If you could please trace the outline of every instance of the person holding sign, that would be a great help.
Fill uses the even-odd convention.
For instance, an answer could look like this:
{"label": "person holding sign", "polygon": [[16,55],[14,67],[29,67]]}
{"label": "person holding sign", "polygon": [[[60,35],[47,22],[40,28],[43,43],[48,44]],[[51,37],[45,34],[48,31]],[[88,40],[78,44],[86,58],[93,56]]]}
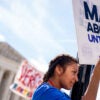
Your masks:
{"label": "person holding sign", "polygon": [[[73,87],[74,83],[78,81],[78,77],[77,74],[78,76],[79,65],[77,60],[69,55],[61,54],[63,55],[58,55],[57,57],[52,60],[51,61],[49,65],[49,68],[46,74],[44,75],[43,82],[36,90],[33,95],[32,100],[71,100],[71,98],[66,94],[59,90],[62,88],[69,90]],[[100,74],[100,61],[99,61],[96,66],[93,73],[92,77],[85,95],[82,98],[82,100],[89,100],[90,96],[91,96],[91,100],[95,100],[98,86],[100,77],[99,72]]]}

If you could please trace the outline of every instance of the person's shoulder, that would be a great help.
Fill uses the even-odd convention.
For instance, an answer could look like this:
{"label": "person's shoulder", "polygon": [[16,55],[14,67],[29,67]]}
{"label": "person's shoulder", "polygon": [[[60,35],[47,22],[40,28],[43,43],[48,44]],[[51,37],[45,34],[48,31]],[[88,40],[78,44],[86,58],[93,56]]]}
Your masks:
{"label": "person's shoulder", "polygon": [[[40,98],[41,98],[41,97],[47,90],[51,88],[51,86],[45,82],[43,83],[39,86],[38,87],[35,91],[32,98],[35,98],[34,100],[36,99],[37,100],[36,98]],[[32,100],[33,100],[34,99],[32,99]]]}
{"label": "person's shoulder", "polygon": [[37,93],[39,92],[40,95],[40,91],[42,93],[46,91],[50,88],[50,84],[49,86],[46,82],[42,83],[35,91],[35,93]]}
{"label": "person's shoulder", "polygon": [[[49,96],[49,98],[53,98],[52,99],[53,100],[71,100],[71,99],[67,94],[56,88],[51,86],[52,87],[48,89],[44,94],[45,96],[45,94]],[[50,100],[51,100],[51,99],[50,99]]]}
{"label": "person's shoulder", "polygon": [[[61,92],[60,90],[54,87],[53,87],[47,83],[42,83],[36,90],[33,96],[33,98],[35,98],[34,100],[37,100],[36,98],[38,98],[38,100],[41,100],[42,99],[42,100],[51,100],[52,99],[52,100],[70,100],[67,96],[66,97],[64,93]],[[33,99],[32,100],[33,100]]]}

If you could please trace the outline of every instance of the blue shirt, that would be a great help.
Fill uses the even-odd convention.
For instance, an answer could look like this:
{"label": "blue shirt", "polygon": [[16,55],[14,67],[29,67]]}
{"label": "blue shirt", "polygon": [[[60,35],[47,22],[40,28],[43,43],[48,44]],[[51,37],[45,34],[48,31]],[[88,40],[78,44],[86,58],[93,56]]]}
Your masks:
{"label": "blue shirt", "polygon": [[62,92],[58,89],[54,87],[53,87],[47,83],[45,82],[39,86],[36,90],[33,95],[32,100],[71,100],[69,96],[66,94]]}

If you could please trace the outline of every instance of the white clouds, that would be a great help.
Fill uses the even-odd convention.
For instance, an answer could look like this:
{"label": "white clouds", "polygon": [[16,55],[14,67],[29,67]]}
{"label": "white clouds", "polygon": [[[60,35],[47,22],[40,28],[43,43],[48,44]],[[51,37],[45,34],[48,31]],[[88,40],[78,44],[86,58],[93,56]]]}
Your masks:
{"label": "white clouds", "polygon": [[48,4],[47,0],[41,0],[43,1],[39,0],[36,0],[32,2],[32,5],[34,10],[37,15],[36,17],[37,17],[39,21],[39,18],[41,22],[42,20],[43,19],[45,18],[48,17],[48,13],[49,15],[48,10],[47,8],[46,10],[46,5],[48,5]]}
{"label": "white clouds", "polygon": [[[36,46],[36,44],[40,45],[40,41],[42,41],[41,46],[39,47],[46,46],[46,42],[47,44],[48,45],[48,43],[50,43],[49,46],[50,46],[54,48],[58,48],[58,50],[63,49],[57,42],[57,41],[54,40],[52,35],[50,34],[54,34],[49,32],[51,31],[47,30],[47,29],[44,25],[43,20],[47,17],[49,17],[50,23],[52,23],[53,26],[57,29],[59,30],[57,31],[62,31],[63,33],[63,29],[58,25],[56,21],[55,22],[51,16],[48,16],[49,14],[46,9],[45,6],[43,6],[39,0],[33,2],[34,6],[33,8],[35,8],[32,10],[35,10],[37,14],[37,17],[32,15],[30,11],[29,11],[27,7],[22,5],[21,2],[17,1],[13,2],[10,3],[11,10],[6,10],[8,9],[2,8],[0,9],[1,11],[2,16],[1,20],[8,26],[10,30],[18,36],[26,41],[27,41],[33,45],[34,46]],[[47,41],[51,40],[53,41],[49,42]],[[34,41],[35,39],[35,43],[34,45]]]}
{"label": "white clouds", "polygon": [[61,43],[67,43],[65,44],[69,43],[72,44],[76,44],[76,40],[72,39],[74,40],[68,39],[63,39],[58,41]]}
{"label": "white clouds", "polygon": [[[9,9],[5,8],[4,6],[0,6],[0,22],[1,22],[6,25],[6,26],[12,33],[17,35],[18,37],[22,39],[26,42],[31,45],[35,52],[36,51],[39,57],[39,55],[45,56],[44,55],[48,56],[51,52],[51,55],[56,53],[66,52],[65,47],[58,43],[60,40],[63,43],[74,43],[74,41],[70,39],[67,39],[69,37],[66,37],[66,41],[65,39],[64,41],[62,37],[60,39],[55,39],[54,35],[58,38],[58,32],[62,34],[61,35],[64,35],[61,33],[66,33],[66,29],[63,28],[59,23],[60,19],[58,22],[54,17],[55,16],[51,14],[53,13],[49,13],[50,9],[49,4],[50,1],[46,0],[29,0],[30,3],[28,4],[25,2],[27,1],[23,2],[20,0],[10,0],[10,2],[9,2],[5,0],[5,2],[8,6]],[[54,31],[53,31],[51,27],[47,27],[44,22],[46,21],[53,27]],[[64,0],[62,1],[58,1],[56,2],[61,2],[67,5],[67,2]],[[55,32],[56,30],[56,34]],[[43,58],[42,56],[41,58]],[[56,4],[55,5],[56,7]],[[33,51],[32,52],[33,54]]]}
{"label": "white clouds", "polygon": [[39,57],[39,59],[38,60],[32,59],[30,59],[30,62],[35,66],[37,67],[35,68],[42,72],[44,73],[48,70],[48,66],[44,59],[43,59]]}
{"label": "white clouds", "polygon": [[[67,28],[65,25],[66,29],[59,23],[64,23],[59,21],[61,21],[59,18],[61,17],[58,17],[59,20],[56,19],[56,16],[52,15],[53,14],[52,11],[50,12],[52,13],[48,12],[52,9],[49,9],[51,8],[49,4],[50,1],[48,0],[29,0],[30,4],[27,4],[25,0],[24,4],[21,0],[6,0],[4,1],[5,5],[8,5],[8,7],[2,6],[0,4],[0,22],[4,24],[7,28],[7,30],[8,30],[17,36],[28,44],[32,49],[33,50],[29,50],[29,54],[28,51],[28,45],[24,46],[27,47],[22,50],[24,50],[28,52],[26,52],[25,52],[29,61],[35,66],[36,66],[36,68],[44,73],[47,71],[48,67],[47,61],[50,61],[51,59],[52,58],[58,54],[63,53],[69,53],[66,51],[70,51],[72,55],[72,53],[71,51],[75,49],[68,50],[70,49],[70,44],[75,44],[75,41],[70,38],[68,38],[70,34],[70,31],[68,36],[66,35],[65,34],[67,34]],[[64,6],[66,5],[67,7],[67,0],[58,1],[56,2],[60,2],[64,4]],[[3,35],[0,35],[0,40],[5,41],[5,39]],[[21,47],[23,48],[23,46],[19,44],[18,44],[21,49]],[[20,48],[15,48],[15,49],[19,49]],[[16,42],[19,40],[15,40]],[[66,49],[67,47],[68,45],[68,49]],[[58,9],[54,9],[55,7],[53,9],[56,10]],[[60,12],[58,11],[57,11],[58,13]],[[66,12],[65,12],[66,14],[68,13]],[[66,20],[65,23],[67,23]],[[14,46],[17,47],[19,47],[18,46]],[[65,35],[64,37],[63,34]],[[57,3],[59,4],[61,3]],[[56,4],[54,5],[56,6]],[[62,18],[64,18],[63,16]],[[7,32],[6,34],[8,34]],[[60,36],[58,35],[60,34]],[[53,1],[52,2],[53,4]],[[50,25],[47,25],[48,24]],[[59,34],[58,33],[59,31]],[[10,41],[11,43],[11,40]],[[30,58],[32,59],[29,59]],[[68,1],[69,2],[69,0]]]}
{"label": "white clouds", "polygon": [[[4,8],[2,8],[0,9],[1,11],[1,16],[2,14],[1,18],[2,16],[1,21],[4,22],[7,26],[8,24],[8,26],[13,32],[14,33],[22,38],[24,38],[26,41],[28,38],[32,40],[35,38],[36,40],[38,37],[38,35],[46,35],[48,39],[50,37],[48,36],[47,36],[49,31],[47,31],[43,25],[40,20],[31,15],[25,6],[24,6],[19,2],[13,2],[15,3],[11,3],[11,11]],[[33,38],[32,36],[33,34]]]}
{"label": "white clouds", "polygon": [[0,41],[1,41],[5,42],[6,40],[4,36],[0,34]]}

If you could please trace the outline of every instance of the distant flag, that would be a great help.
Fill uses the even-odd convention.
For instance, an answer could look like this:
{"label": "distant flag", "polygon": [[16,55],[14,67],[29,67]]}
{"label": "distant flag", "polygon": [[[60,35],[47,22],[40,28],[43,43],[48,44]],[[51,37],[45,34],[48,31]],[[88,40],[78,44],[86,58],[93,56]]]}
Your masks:
{"label": "distant flag", "polygon": [[36,67],[35,67],[29,63],[29,62],[25,60],[26,61],[23,61],[17,74],[15,78],[14,83],[10,86],[10,90],[19,95],[25,98],[30,99],[31,99],[34,92],[37,87],[42,83],[42,79],[44,74],[36,69]]}

